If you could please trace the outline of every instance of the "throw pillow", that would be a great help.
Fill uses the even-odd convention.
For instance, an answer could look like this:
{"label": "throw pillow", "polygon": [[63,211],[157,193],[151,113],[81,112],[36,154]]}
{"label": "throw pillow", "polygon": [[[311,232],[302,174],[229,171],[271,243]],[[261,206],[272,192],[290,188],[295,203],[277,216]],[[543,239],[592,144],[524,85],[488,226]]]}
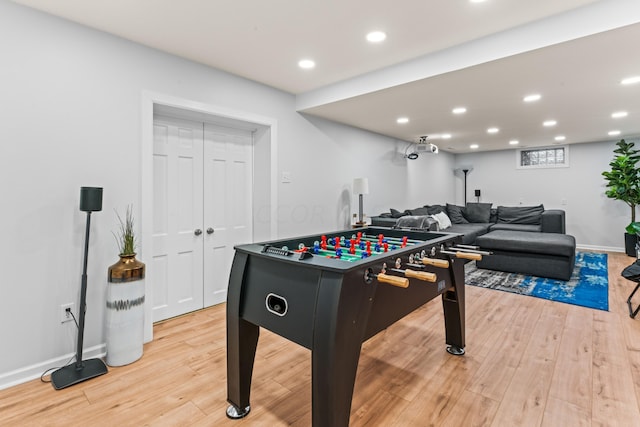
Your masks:
{"label": "throw pillow", "polygon": [[443,230],[449,228],[452,224],[450,219],[444,212],[440,212],[430,216],[437,221],[439,228],[439,230]]}
{"label": "throw pillow", "polygon": [[429,215],[434,215],[440,212],[446,212],[446,207],[441,205],[431,205],[429,206],[425,206],[427,209]]}
{"label": "throw pillow", "polygon": [[465,218],[471,223],[490,223],[491,203],[467,203],[464,213]]}
{"label": "throw pillow", "polygon": [[391,208],[390,211],[392,218],[399,218],[403,216],[407,215],[407,213],[398,211],[398,210]]}
{"label": "throw pillow", "polygon": [[488,222],[495,223],[499,220],[498,219],[497,208],[492,208],[490,211],[490,221]]}
{"label": "throw pillow", "polygon": [[461,206],[453,205],[447,203],[446,208],[448,216],[453,224],[460,224],[469,223],[469,221],[464,217],[463,213],[465,208]]}
{"label": "throw pillow", "polygon": [[542,204],[535,206],[524,206],[510,207],[498,206],[498,223],[524,224],[540,225],[542,213],[544,212],[544,208]]}
{"label": "throw pillow", "polygon": [[417,216],[425,216],[429,214],[428,211],[428,209],[424,207],[419,207],[421,208],[410,209],[409,211],[410,215]]}

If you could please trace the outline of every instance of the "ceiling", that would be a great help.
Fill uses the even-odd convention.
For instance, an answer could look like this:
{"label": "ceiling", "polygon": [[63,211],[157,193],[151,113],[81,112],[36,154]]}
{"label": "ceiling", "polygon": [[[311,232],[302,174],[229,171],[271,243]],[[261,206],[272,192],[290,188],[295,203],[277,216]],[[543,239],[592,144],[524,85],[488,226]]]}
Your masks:
{"label": "ceiling", "polygon": [[[73,0],[14,0],[18,3],[295,94],[297,110],[413,143],[422,135],[442,150],[461,153],[472,151],[470,144],[478,144],[478,151],[609,140],[640,135],[640,84],[622,86],[621,79],[640,74],[640,57],[637,46],[640,39],[640,3],[636,0],[538,0],[529,2],[492,0],[476,3],[466,0],[405,0],[393,3],[386,0],[180,0],[121,0],[99,1]],[[386,41],[371,45],[364,36],[375,29],[387,33]],[[315,69],[300,70],[296,62],[306,58],[316,61]],[[543,96],[535,103],[523,103],[523,97],[534,92]],[[454,116],[452,107],[465,106],[468,112]],[[629,115],[615,120],[610,114],[623,110]],[[545,120],[558,121],[552,128],[541,125]],[[400,125],[395,119],[406,116],[410,122]],[[489,127],[500,128],[496,134],[486,133]],[[607,135],[611,130],[620,130],[620,136]],[[519,145],[510,145],[509,140],[519,140]],[[564,134],[564,142],[554,139]]]}

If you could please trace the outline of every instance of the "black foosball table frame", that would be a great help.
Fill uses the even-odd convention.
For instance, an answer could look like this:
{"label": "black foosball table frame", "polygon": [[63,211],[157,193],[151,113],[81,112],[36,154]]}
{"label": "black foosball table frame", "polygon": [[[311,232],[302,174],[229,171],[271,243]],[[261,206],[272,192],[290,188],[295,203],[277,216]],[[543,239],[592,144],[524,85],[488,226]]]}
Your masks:
{"label": "black foosball table frame", "polygon": [[403,236],[408,240],[407,245],[395,244],[388,250],[351,262],[298,250],[298,246],[311,247],[321,236],[315,235],[277,241],[236,246],[230,275],[227,304],[227,365],[228,417],[236,419],[245,417],[250,411],[250,391],[260,326],[311,350],[312,366],[312,422],[314,427],[348,427],[355,378],[362,343],[434,298],[442,296],[447,351],[456,355],[464,355],[465,339],[465,311],[464,264],[467,259],[477,259],[473,250],[458,245],[461,236],[455,234],[411,231],[369,226],[360,230],[345,230],[325,234],[329,236],[350,236],[359,231],[371,236],[382,234],[397,244]]}

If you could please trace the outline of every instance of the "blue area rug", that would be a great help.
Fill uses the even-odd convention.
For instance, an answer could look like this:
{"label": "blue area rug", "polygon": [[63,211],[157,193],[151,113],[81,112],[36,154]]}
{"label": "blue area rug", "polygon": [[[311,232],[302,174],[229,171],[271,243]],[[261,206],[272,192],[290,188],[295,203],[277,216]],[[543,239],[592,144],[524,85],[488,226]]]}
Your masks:
{"label": "blue area rug", "polygon": [[577,252],[574,270],[569,281],[543,278],[519,274],[480,269],[476,268],[475,262],[468,263],[465,267],[466,277],[466,284],[485,288],[489,288],[561,302],[608,311],[608,279],[607,254],[586,252]]}

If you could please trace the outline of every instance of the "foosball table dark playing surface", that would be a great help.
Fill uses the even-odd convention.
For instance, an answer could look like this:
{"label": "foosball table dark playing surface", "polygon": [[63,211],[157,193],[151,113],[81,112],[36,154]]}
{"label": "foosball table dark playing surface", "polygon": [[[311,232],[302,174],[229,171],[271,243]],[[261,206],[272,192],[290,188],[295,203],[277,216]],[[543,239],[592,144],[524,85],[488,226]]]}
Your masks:
{"label": "foosball table dark playing surface", "polygon": [[459,245],[460,237],[455,234],[416,231],[375,227],[369,227],[275,241],[236,246],[229,282],[227,305],[227,358],[228,418],[243,418],[249,413],[251,382],[260,326],[311,350],[312,364],[312,422],[315,427],[348,426],[356,372],[362,343],[429,301],[442,295],[447,351],[455,355],[464,355],[465,330],[464,260],[481,258],[479,251],[467,246]]}

